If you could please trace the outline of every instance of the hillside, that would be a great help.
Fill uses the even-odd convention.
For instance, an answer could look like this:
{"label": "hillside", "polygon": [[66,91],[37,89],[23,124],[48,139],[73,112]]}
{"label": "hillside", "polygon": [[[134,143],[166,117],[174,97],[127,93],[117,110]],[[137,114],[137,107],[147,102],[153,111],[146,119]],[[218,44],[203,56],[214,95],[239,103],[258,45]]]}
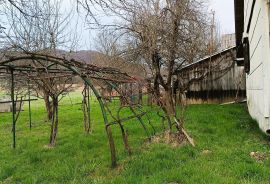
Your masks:
{"label": "hillside", "polygon": [[66,52],[67,55],[72,58],[78,61],[85,62],[83,63],[92,64],[101,67],[109,67],[116,68],[122,71],[123,72],[125,72],[134,77],[139,78],[144,78],[146,74],[145,73],[145,72],[141,66],[135,63],[126,62],[124,59],[117,57],[113,57],[107,56],[99,52],[90,50],[83,50],[81,51],[74,52],[68,53]]}

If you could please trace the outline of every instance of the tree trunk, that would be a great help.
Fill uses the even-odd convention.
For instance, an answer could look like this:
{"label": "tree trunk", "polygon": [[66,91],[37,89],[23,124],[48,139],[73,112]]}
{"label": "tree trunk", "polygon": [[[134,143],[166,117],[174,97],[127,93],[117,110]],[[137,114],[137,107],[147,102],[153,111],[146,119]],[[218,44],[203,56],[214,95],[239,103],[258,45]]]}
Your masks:
{"label": "tree trunk", "polygon": [[142,86],[140,83],[138,87],[139,89],[138,88],[139,93],[138,102],[139,105],[143,105],[143,95]]}
{"label": "tree trunk", "polygon": [[148,80],[147,83],[147,96],[148,94],[147,104],[148,106],[152,106],[152,97],[153,93],[152,95],[151,84],[151,80]]}
{"label": "tree trunk", "polygon": [[128,153],[130,156],[132,154],[131,149],[128,143],[128,133],[127,129],[126,132],[122,124],[120,122],[119,124],[121,130],[122,136],[122,137],[125,149]]}
{"label": "tree trunk", "polygon": [[54,147],[56,143],[56,139],[58,130],[58,97],[54,97],[52,98],[53,102],[52,100],[53,108],[53,114],[51,120],[52,124],[51,122],[51,129],[50,140],[49,145],[53,147]]}
{"label": "tree trunk", "polygon": [[184,92],[179,91],[179,95],[178,93],[179,99],[179,106],[180,106],[178,114],[177,112],[178,116],[179,117],[176,117],[179,123],[177,128],[180,132],[183,127],[185,120],[186,111],[187,105],[187,101],[186,96]]}
{"label": "tree trunk", "polygon": [[[87,134],[89,134],[90,130],[90,124],[88,120],[89,120],[88,115],[87,107],[88,109],[86,102],[86,101],[87,100],[83,99],[82,104],[82,109],[83,113],[84,117],[83,115],[84,119],[84,129]],[[84,98],[86,97],[82,97]]]}
{"label": "tree trunk", "polygon": [[90,107],[90,101],[89,99],[90,95],[89,91],[88,86],[85,86],[85,87],[82,93],[83,97],[82,104],[82,109],[84,116],[84,129],[87,134],[89,134],[91,130],[90,111],[89,113]]}
{"label": "tree trunk", "polygon": [[51,101],[50,103],[50,98],[47,92],[44,90],[43,92],[45,105],[47,113],[47,118],[49,121],[52,120],[53,112],[53,105]]}
{"label": "tree trunk", "polygon": [[159,84],[160,86],[158,76],[156,76],[154,80],[154,100],[155,102],[154,103],[158,105],[162,105],[158,103],[160,103],[159,100],[161,96],[160,93],[160,88]]}
{"label": "tree trunk", "polygon": [[172,92],[172,88],[170,87],[166,90],[165,91],[164,101],[165,103],[165,107],[167,110],[168,115],[171,116],[173,115],[174,117],[175,113],[175,105]]}
{"label": "tree trunk", "polygon": [[111,153],[111,164],[112,168],[115,168],[117,165],[116,157],[116,153],[115,146],[112,134],[111,128],[110,126],[106,126],[106,130],[109,142],[110,149]]}

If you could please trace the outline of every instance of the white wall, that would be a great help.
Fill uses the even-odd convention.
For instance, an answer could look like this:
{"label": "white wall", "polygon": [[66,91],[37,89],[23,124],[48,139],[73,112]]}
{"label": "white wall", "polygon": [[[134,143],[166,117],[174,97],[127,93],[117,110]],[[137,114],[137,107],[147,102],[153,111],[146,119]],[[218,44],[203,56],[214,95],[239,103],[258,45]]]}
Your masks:
{"label": "white wall", "polygon": [[269,33],[269,7],[268,0],[256,0],[249,32],[247,34],[247,29],[249,20],[251,15],[251,9],[253,0],[245,0],[244,15],[245,26],[244,37],[249,36],[250,46],[250,72],[247,76],[247,96],[249,111],[252,117],[258,121],[260,128],[264,131],[270,130],[270,123],[269,119],[270,113],[270,58]]}

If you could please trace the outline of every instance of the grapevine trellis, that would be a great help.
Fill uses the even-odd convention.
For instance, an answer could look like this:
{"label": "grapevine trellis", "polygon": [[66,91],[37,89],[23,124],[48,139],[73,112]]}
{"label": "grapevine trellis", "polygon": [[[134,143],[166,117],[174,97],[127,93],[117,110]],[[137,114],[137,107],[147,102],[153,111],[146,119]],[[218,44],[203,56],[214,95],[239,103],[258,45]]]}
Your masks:
{"label": "grapevine trellis", "polygon": [[[111,155],[112,167],[116,166],[116,150],[111,128],[112,125],[118,125],[121,131],[124,147],[130,155],[131,151],[128,141],[128,135],[123,125],[123,123],[136,118],[149,139],[155,132],[155,130],[151,123],[146,111],[141,108],[142,94],[142,87],[145,83],[130,76],[126,73],[120,71],[120,70],[108,67],[99,67],[74,60],[75,59],[67,59],[66,57],[46,54],[24,52],[20,54],[16,53],[16,54],[9,53],[2,56],[0,63],[0,75],[10,79],[11,84],[10,89],[12,108],[12,118],[13,148],[16,148],[16,122],[18,118],[18,115],[16,111],[16,103],[19,102],[25,101],[29,102],[29,113],[30,129],[32,126],[31,113],[30,82],[32,80],[39,80],[39,78],[44,72],[48,78],[75,77],[81,78],[84,82],[85,86],[83,92],[82,108],[84,113],[84,127],[87,132],[91,131],[90,104],[89,95],[90,97],[90,88],[98,101],[100,106],[105,126],[106,133],[108,138]],[[15,87],[14,76],[25,77],[28,81],[28,100],[17,100],[14,96],[14,89]],[[120,105],[116,114],[113,113],[107,101],[117,97],[120,101]],[[121,117],[121,111],[126,108],[128,108],[132,114],[127,117]],[[138,86],[138,94],[134,94],[134,90],[132,90],[132,86]],[[109,93],[104,89],[110,89],[110,92],[114,91],[115,95]],[[148,117],[146,123],[143,121],[143,116]],[[148,122],[152,130],[151,132],[146,124]],[[135,104],[134,95],[138,98],[137,102]],[[109,119],[113,119],[110,123]],[[41,65],[37,65],[38,62]],[[127,88],[128,85],[131,88]]]}

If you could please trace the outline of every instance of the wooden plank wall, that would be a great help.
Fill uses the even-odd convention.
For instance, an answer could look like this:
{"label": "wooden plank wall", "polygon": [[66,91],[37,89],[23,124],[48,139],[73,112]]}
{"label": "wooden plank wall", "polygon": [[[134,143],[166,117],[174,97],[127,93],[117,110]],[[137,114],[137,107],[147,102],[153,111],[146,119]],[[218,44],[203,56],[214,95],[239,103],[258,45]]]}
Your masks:
{"label": "wooden plank wall", "polygon": [[234,59],[236,54],[236,50],[237,49],[233,48],[206,58],[196,63],[185,68],[185,67],[178,73],[178,77],[180,81],[184,81],[184,86],[186,86],[186,95],[188,99],[188,103],[192,104],[211,103],[223,103],[233,101],[237,98],[237,100],[242,100],[246,98],[246,85],[244,69],[243,67],[238,67]]}

